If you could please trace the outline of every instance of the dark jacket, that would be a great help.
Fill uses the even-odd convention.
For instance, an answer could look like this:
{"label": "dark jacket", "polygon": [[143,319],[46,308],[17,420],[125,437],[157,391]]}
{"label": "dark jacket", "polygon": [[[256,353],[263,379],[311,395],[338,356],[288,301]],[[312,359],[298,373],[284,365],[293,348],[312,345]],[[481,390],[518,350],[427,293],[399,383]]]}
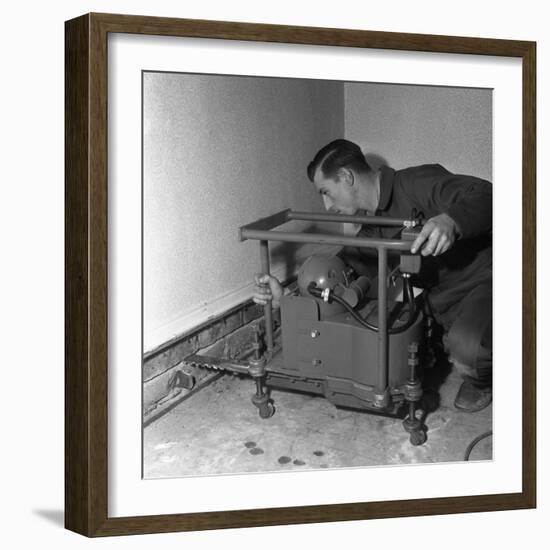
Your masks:
{"label": "dark jacket", "polygon": [[[414,285],[429,289],[430,302],[436,313],[443,313],[479,284],[492,281],[492,186],[490,182],[472,176],[452,174],[440,165],[434,164],[397,170],[387,167],[381,168],[379,205],[375,215],[391,217],[410,218],[414,209],[417,214],[422,214],[426,220],[445,212],[459,225],[459,237],[448,251],[439,256],[423,257],[421,273],[415,277]],[[395,227],[381,227],[364,225],[358,235],[364,237],[398,238],[399,233]],[[355,250],[345,249],[343,256],[357,259],[361,257],[368,263],[368,258],[376,257],[376,252],[365,249]],[[368,270],[372,275],[372,261]]]}

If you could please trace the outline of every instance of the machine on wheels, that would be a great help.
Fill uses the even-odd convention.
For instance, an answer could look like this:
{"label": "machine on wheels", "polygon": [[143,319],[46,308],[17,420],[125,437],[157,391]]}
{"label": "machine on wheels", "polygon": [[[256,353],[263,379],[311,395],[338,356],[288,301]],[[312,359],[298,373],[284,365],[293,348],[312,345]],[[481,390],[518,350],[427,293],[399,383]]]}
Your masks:
{"label": "machine on wheels", "polygon": [[[262,273],[270,273],[269,241],[321,244],[373,249],[377,252],[378,266],[377,277],[373,279],[358,275],[336,255],[316,254],[307,259],[299,270],[297,292],[282,297],[280,309],[281,317],[280,341],[275,342],[271,302],[264,306],[264,324],[255,326],[254,356],[247,361],[231,361],[197,355],[186,358],[187,364],[250,375],[256,381],[256,391],[252,399],[262,418],[269,418],[275,410],[267,388],[296,390],[323,395],[337,406],[349,407],[396,417],[405,410],[403,425],[413,445],[422,445],[426,440],[426,427],[416,413],[423,396],[420,359],[425,339],[427,320],[411,286],[411,276],[419,272],[421,257],[410,253],[410,246],[421,228],[422,220],[418,218],[405,219],[304,212],[286,210],[239,228],[241,240],[259,240]],[[274,229],[291,220],[301,220],[394,226],[400,238],[392,239],[283,231]],[[402,299],[394,302],[390,290],[397,277],[402,279]],[[390,270],[388,264],[388,253],[398,259],[396,267]]]}

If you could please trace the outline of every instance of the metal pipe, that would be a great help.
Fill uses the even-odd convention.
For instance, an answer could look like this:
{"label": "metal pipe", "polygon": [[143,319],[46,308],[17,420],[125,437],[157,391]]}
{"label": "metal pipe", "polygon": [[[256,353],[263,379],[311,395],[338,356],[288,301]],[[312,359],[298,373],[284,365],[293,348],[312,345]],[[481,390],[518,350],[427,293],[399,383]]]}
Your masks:
{"label": "metal pipe", "polygon": [[311,233],[299,233],[278,231],[242,229],[242,238],[264,241],[269,240],[287,242],[325,244],[367,248],[388,249],[400,251],[409,251],[412,243],[408,241],[396,239],[384,239],[353,237],[338,236],[334,235]]}
{"label": "metal pipe", "polygon": [[[266,344],[268,353],[272,353],[273,349],[273,335],[272,312],[272,303],[269,299],[264,307],[264,314],[266,329]],[[266,240],[260,240],[260,250],[261,272],[270,275],[270,263],[268,241]],[[271,233],[268,230],[267,233]]]}
{"label": "metal pipe", "polygon": [[409,424],[411,427],[418,426],[422,423],[420,421],[416,416],[416,403],[415,401],[411,401],[410,403],[409,401],[409,405],[408,420]]}
{"label": "metal pipe", "polygon": [[378,225],[402,227],[412,220],[400,218],[385,217],[362,215],[351,215],[341,214],[323,213],[294,211],[289,211],[287,214],[288,219],[293,220],[299,220],[320,221],[329,222],[356,223],[366,225]]}
{"label": "metal pipe", "polygon": [[246,229],[255,230],[269,230],[279,226],[287,222],[290,209],[286,209],[270,216],[263,218],[257,220],[251,223],[246,225],[239,228],[239,237],[241,241],[244,240],[242,235],[242,231]]}
{"label": "metal pipe", "polygon": [[263,395],[263,391],[262,382],[261,378],[256,378],[255,383],[256,381],[256,396],[258,397],[262,397]]}
{"label": "metal pipe", "polygon": [[386,279],[387,275],[387,250],[383,248],[379,248],[378,253],[378,345],[378,376],[377,393],[382,394],[386,390],[388,378],[388,348],[387,343],[388,338],[387,329],[387,283]]}

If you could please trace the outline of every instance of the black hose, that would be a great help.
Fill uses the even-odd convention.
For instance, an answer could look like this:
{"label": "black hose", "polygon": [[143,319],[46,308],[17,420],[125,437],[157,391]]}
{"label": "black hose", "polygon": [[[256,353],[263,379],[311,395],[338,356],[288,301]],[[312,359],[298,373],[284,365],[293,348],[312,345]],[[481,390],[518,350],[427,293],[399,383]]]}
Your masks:
{"label": "black hose", "polygon": [[[398,334],[405,331],[413,325],[417,318],[419,312],[416,303],[414,299],[414,295],[409,278],[403,278],[403,295],[406,299],[410,309],[409,316],[406,323],[398,327],[388,329],[388,334]],[[359,315],[346,301],[333,293],[332,292],[329,298],[344,306],[356,321],[371,331],[378,332],[378,327],[370,323]],[[309,293],[318,298],[323,298],[322,294],[322,290],[318,288],[314,282],[308,285],[307,289]]]}
{"label": "black hose", "polygon": [[[365,319],[364,319],[344,300],[338,296],[333,294],[331,297],[334,301],[343,305],[356,321],[370,330],[378,332],[378,327],[370,323]],[[390,333],[391,328],[388,332]]]}
{"label": "black hose", "polygon": [[474,447],[482,440],[490,436],[492,436],[492,430],[491,430],[482,434],[474,439],[468,446],[466,450],[464,460],[468,461],[471,453]]}

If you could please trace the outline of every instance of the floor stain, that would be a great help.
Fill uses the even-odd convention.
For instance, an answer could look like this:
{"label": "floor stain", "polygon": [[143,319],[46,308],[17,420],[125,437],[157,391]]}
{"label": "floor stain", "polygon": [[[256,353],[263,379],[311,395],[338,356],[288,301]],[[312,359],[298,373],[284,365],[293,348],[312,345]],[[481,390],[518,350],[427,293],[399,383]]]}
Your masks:
{"label": "floor stain", "polygon": [[278,462],[281,464],[286,464],[290,462],[291,462],[291,458],[287,456],[281,456],[280,458],[279,456]]}

